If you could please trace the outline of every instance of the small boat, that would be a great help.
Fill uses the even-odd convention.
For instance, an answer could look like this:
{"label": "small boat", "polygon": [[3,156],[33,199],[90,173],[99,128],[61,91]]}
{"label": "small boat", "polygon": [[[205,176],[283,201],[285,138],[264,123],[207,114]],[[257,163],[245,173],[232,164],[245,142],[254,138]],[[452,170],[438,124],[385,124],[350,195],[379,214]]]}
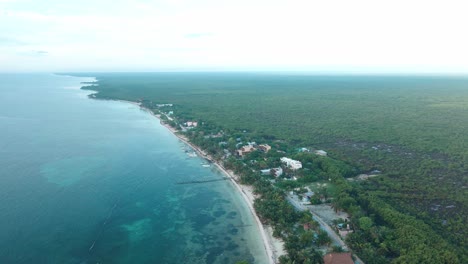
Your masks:
{"label": "small boat", "polygon": [[210,167],[212,165],[206,164],[201,165],[204,167]]}

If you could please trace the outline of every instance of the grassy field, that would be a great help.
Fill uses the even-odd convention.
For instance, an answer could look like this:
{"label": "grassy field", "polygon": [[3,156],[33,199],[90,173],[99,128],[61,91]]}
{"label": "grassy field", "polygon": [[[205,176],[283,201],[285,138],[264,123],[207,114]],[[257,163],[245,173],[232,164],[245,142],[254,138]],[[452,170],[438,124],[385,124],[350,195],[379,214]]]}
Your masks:
{"label": "grassy field", "polygon": [[296,74],[240,73],[147,73],[135,74],[109,73],[105,74],[88,74],[98,78],[100,86],[92,88],[99,91],[97,98],[142,101],[148,108],[156,108],[156,104],[172,103],[175,115],[186,120],[196,120],[234,135],[247,135],[255,139],[284,140],[292,147],[312,147],[326,149],[331,156],[353,165],[363,172],[379,169],[383,175],[360,184],[367,194],[378,197],[399,211],[424,221],[438,234],[442,236],[462,254],[466,254],[467,243],[465,230],[468,208],[468,197],[466,189],[468,174],[468,78],[456,77],[388,76],[312,76]]}

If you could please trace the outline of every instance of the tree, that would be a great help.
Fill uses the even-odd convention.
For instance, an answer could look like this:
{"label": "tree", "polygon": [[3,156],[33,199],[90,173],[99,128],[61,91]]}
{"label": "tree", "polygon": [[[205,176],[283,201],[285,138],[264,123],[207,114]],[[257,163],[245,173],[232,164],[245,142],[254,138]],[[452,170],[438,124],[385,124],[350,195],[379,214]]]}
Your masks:
{"label": "tree", "polygon": [[335,252],[339,253],[344,252],[343,248],[342,247],[338,245],[334,245],[332,248],[332,251]]}
{"label": "tree", "polygon": [[314,239],[314,233],[311,231],[307,231],[303,233],[300,238],[300,242],[305,246],[307,246],[311,245]]}
{"label": "tree", "polygon": [[362,217],[360,218],[359,219],[359,226],[363,231],[367,231],[373,226],[373,222],[371,218],[367,217]]}
{"label": "tree", "polygon": [[326,231],[322,230],[320,230],[318,234],[317,243],[320,245],[328,245],[331,241],[331,240]]}

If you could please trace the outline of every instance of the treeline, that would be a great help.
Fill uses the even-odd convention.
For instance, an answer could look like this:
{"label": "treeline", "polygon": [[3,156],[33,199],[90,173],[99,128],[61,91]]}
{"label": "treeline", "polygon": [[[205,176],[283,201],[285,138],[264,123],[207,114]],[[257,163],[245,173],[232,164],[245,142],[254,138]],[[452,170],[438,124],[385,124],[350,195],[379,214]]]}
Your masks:
{"label": "treeline", "polygon": [[464,263],[463,254],[454,250],[441,236],[434,233],[431,227],[422,221],[412,216],[399,212],[378,197],[369,193],[358,185],[353,186],[344,180],[337,183],[341,193],[336,197],[335,206],[351,213],[355,232],[347,236],[347,241],[355,252],[367,263],[458,263]]}

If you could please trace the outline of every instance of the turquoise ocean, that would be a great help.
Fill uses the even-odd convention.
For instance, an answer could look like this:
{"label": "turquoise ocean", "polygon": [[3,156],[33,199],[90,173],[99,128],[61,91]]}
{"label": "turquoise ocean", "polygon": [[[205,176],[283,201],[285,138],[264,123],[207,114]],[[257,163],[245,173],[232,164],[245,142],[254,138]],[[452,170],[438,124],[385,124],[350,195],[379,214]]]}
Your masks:
{"label": "turquoise ocean", "polygon": [[220,179],[223,175],[213,167],[201,166],[207,162],[199,157],[190,157],[186,152],[190,148],[175,137],[152,116],[135,105],[123,102],[88,99],[89,91],[80,90],[81,82],[94,81],[92,77],[82,78],[49,74],[2,74],[0,84],[0,263],[233,263],[244,259],[252,263],[266,263],[267,259],[258,229],[248,207],[229,181],[216,181],[200,184],[176,184],[193,180]]}

